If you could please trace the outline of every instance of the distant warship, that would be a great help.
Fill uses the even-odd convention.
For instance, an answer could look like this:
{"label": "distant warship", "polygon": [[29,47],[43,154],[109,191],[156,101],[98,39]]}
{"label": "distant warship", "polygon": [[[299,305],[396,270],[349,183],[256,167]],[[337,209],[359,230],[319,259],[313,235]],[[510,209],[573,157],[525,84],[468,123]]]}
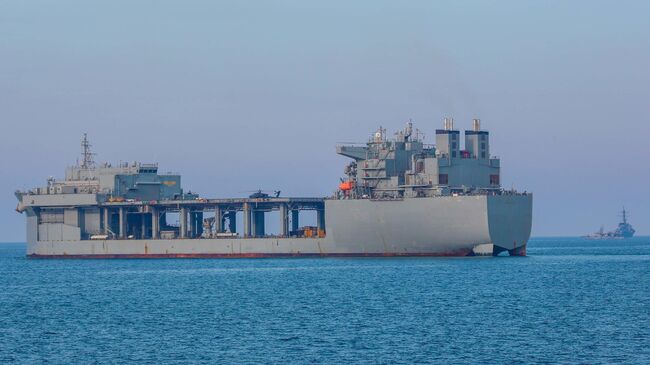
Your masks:
{"label": "distant warship", "polygon": [[627,213],[625,209],[623,209],[621,214],[622,220],[614,231],[605,232],[603,227],[601,226],[600,230],[594,233],[585,236],[585,238],[592,239],[598,239],[621,238],[630,238],[634,236],[635,231],[631,225],[627,221]]}

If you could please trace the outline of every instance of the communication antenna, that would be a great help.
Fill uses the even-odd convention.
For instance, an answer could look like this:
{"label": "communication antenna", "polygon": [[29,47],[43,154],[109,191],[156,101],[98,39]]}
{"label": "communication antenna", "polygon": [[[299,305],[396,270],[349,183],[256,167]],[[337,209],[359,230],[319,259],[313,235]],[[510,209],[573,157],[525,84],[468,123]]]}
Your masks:
{"label": "communication antenna", "polygon": [[410,117],[406,125],[405,132],[406,133],[404,133],[406,137],[410,137],[412,135],[413,129],[413,122],[411,118]]}
{"label": "communication antenna", "polygon": [[86,169],[94,168],[94,158],[93,160],[94,153],[92,153],[90,148],[91,146],[87,138],[87,133],[83,133],[83,138],[81,144],[83,150],[82,151],[82,161],[81,168]]}

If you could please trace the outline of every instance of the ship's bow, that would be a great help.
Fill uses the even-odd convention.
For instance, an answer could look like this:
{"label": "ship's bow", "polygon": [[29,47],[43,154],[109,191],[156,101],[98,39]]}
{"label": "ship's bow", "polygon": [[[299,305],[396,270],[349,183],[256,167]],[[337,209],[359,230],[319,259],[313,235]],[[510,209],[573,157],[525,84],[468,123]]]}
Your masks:
{"label": "ship's bow", "polygon": [[504,194],[502,195],[488,196],[488,221],[490,238],[494,246],[493,251],[493,255],[497,255],[504,251],[508,251],[511,256],[525,256],[527,243],[530,237],[532,222],[532,194],[514,194],[512,195]]}

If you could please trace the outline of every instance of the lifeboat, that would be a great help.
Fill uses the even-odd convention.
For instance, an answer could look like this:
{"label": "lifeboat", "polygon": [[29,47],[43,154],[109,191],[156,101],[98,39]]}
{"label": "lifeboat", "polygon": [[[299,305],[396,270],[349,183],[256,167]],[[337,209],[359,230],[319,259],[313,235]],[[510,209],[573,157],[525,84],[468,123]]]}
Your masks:
{"label": "lifeboat", "polygon": [[342,191],[349,191],[353,189],[354,185],[354,181],[345,181],[340,183],[339,188]]}

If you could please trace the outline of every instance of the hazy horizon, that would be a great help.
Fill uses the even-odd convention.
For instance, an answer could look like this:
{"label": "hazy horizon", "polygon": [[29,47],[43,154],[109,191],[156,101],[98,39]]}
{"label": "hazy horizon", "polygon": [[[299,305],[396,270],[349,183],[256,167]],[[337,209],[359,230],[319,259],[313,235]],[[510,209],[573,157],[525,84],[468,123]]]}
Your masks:
{"label": "hazy horizon", "polygon": [[444,117],[454,117],[457,129],[467,129],[476,117],[491,134],[491,153],[501,158],[503,187],[534,192],[533,237],[581,235],[595,231],[602,225],[613,230],[624,205],[638,235],[650,235],[650,195],[644,190],[650,178],[650,102],[650,74],[646,71],[650,61],[650,3],[641,1],[457,2],[326,2],[272,1],[256,3],[233,1],[105,1],[64,1],[0,1],[0,164],[4,178],[0,180],[0,242],[22,242],[25,238],[25,217],[15,212],[14,190],[44,186],[48,176],[63,177],[64,169],[79,158],[81,134],[88,133],[97,161],[126,161],[159,162],[160,170],[181,172],[184,188],[208,197],[245,196],[242,192],[256,189],[281,190],[284,196],[326,196],[334,191],[348,159],[334,154],[336,142],[363,142],[381,125],[394,133],[410,118],[431,142]]}

